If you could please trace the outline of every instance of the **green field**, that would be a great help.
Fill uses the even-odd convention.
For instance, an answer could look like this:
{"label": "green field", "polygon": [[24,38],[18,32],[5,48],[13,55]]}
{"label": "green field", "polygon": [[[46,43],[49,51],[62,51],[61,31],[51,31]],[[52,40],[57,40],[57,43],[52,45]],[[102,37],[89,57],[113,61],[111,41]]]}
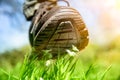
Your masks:
{"label": "green field", "polygon": [[[56,59],[48,59],[52,57],[50,55],[48,56],[49,51],[44,51],[43,53],[45,54],[46,52],[47,57],[47,59],[45,55],[40,61],[35,55],[29,55],[31,54],[31,51],[28,45],[18,50],[7,51],[3,54],[0,55],[0,80],[120,80],[120,38],[117,38],[110,43],[110,44],[102,46],[95,44],[89,43],[89,45],[83,50],[79,52],[79,51],[75,49],[75,47],[70,50],[68,50],[68,54],[64,56],[60,57],[59,57]],[[69,53],[71,54],[75,54],[73,55],[69,55]],[[32,53],[32,54],[36,54],[34,53]]]}

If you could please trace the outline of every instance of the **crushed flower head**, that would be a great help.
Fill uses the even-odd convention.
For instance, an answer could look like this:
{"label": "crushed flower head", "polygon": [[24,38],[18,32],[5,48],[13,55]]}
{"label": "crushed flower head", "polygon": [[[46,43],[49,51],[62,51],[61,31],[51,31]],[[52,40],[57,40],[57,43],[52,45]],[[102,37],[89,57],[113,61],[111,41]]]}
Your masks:
{"label": "crushed flower head", "polygon": [[44,80],[41,76],[40,79],[40,80]]}
{"label": "crushed flower head", "polygon": [[76,53],[67,49],[68,50],[66,50],[69,55],[71,56],[75,56],[76,54]]}
{"label": "crushed flower head", "polygon": [[76,46],[72,45],[72,50],[76,52],[79,52],[79,50]]}

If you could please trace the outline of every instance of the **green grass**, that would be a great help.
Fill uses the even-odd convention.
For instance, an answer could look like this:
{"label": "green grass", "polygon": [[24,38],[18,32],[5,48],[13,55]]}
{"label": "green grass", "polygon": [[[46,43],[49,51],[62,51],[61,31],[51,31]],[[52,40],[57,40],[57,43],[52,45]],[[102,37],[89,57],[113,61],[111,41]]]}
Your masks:
{"label": "green grass", "polygon": [[[38,58],[35,54],[30,52],[26,54],[23,53],[25,53],[26,49],[22,49],[24,50],[22,52],[18,50],[13,51],[8,54],[3,54],[5,55],[0,56],[0,80],[120,80],[120,72],[119,74],[120,68],[120,47],[119,45],[120,43],[119,39],[114,41],[110,44],[105,46],[100,46],[93,44],[89,44],[87,48],[85,50],[81,51],[79,51],[74,47],[71,49],[66,51],[69,53],[63,56],[57,55],[60,56],[55,59],[52,59],[52,57],[50,54],[49,50],[47,50],[43,51],[43,54],[46,54],[41,58],[43,59],[38,59]],[[27,53],[29,50],[28,48]],[[24,54],[25,56],[23,59]],[[20,54],[21,53],[23,54]]]}
{"label": "green grass", "polygon": [[[14,67],[14,71],[8,72],[3,69],[1,69],[1,71],[4,75],[4,77],[0,79],[2,80],[6,80],[4,79],[9,80],[43,80],[41,79],[46,80],[105,80],[105,77],[107,73],[108,73],[111,68],[111,66],[110,64],[107,68],[103,69],[105,68],[100,69],[102,68],[96,64],[92,63],[92,64],[86,66],[82,64],[81,60],[79,59],[80,57],[80,52],[74,47],[70,50],[68,50],[68,54],[64,55],[65,56],[60,56],[56,59],[46,59],[45,56],[41,59],[40,60],[34,55],[26,54],[24,61],[22,64],[22,66],[18,65],[18,67],[17,67],[19,72],[15,73],[14,74],[15,69]],[[49,53],[50,55],[49,51],[46,51],[48,55]],[[33,52],[32,54],[34,54]],[[46,56],[48,56],[47,54]]]}

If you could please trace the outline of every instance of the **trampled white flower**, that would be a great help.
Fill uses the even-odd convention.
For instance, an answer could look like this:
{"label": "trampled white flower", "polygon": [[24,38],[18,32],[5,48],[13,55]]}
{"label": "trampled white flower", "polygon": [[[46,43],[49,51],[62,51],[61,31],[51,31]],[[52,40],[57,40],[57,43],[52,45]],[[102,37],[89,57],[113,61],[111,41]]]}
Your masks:
{"label": "trampled white flower", "polygon": [[69,55],[71,56],[75,56],[76,54],[76,53],[67,49],[68,50],[66,50]]}
{"label": "trampled white flower", "polygon": [[41,76],[40,79],[40,80],[44,80]]}
{"label": "trampled white flower", "polygon": [[45,65],[48,66],[51,64],[51,60],[47,60]]}
{"label": "trampled white flower", "polygon": [[79,49],[73,45],[72,46],[72,50],[75,51],[79,52]]}

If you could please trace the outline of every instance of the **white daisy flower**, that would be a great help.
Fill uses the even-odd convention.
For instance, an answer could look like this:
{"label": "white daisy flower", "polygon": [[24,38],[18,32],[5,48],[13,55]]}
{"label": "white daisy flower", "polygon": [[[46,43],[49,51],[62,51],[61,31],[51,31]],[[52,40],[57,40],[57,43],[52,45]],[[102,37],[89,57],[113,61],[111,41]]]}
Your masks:
{"label": "white daisy flower", "polygon": [[72,50],[77,51],[75,52],[79,52],[79,50],[76,46],[72,45]]}
{"label": "white daisy flower", "polygon": [[45,65],[48,66],[51,64],[51,60],[47,60]]}
{"label": "white daisy flower", "polygon": [[40,80],[44,80],[41,76],[40,79]]}
{"label": "white daisy flower", "polygon": [[66,50],[69,55],[71,56],[75,56],[76,54],[76,53],[67,49],[68,50]]}

